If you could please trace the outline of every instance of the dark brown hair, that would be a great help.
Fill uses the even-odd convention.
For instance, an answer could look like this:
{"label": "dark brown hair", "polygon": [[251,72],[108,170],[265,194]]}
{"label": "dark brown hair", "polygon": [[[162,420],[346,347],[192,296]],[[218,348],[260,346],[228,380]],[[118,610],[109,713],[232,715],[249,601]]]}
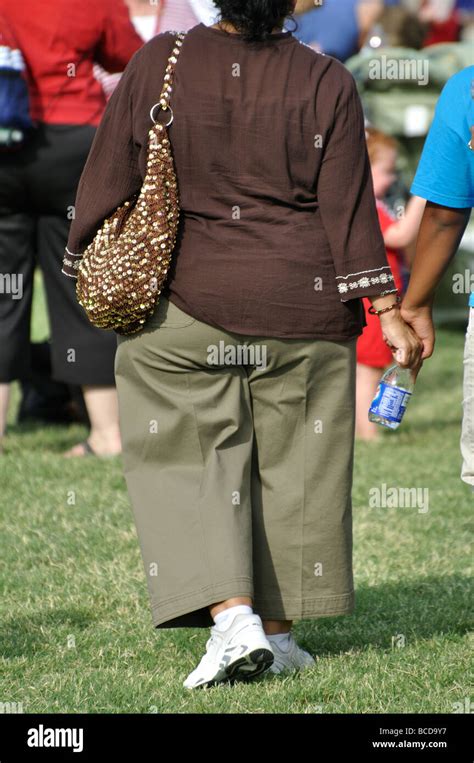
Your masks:
{"label": "dark brown hair", "polygon": [[219,21],[230,22],[243,37],[248,42],[266,41],[271,39],[271,35],[274,28],[282,25],[286,17],[291,17],[297,29],[298,25],[293,17],[294,3],[290,0],[213,0],[220,12]]}

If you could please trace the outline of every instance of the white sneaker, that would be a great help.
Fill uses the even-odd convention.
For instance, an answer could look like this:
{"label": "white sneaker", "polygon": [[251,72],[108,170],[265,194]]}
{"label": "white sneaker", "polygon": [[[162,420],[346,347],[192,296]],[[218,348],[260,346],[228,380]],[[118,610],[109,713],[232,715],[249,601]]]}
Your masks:
{"label": "white sneaker", "polygon": [[245,680],[252,679],[267,670],[271,665],[274,658],[271,646],[265,634],[260,616],[255,613],[250,614],[240,613],[235,615],[226,631],[218,630],[215,625],[211,627],[211,635],[206,644],[206,653],[201,660],[198,666],[191,672],[183,683],[186,688],[206,687],[214,685],[222,681],[237,679]]}
{"label": "white sneaker", "polygon": [[289,646],[287,651],[282,650],[279,645],[272,641],[270,643],[274,656],[274,660],[269,670],[273,673],[281,673],[287,671],[294,671],[314,666],[316,662],[314,658],[297,644],[292,633],[290,631]]}

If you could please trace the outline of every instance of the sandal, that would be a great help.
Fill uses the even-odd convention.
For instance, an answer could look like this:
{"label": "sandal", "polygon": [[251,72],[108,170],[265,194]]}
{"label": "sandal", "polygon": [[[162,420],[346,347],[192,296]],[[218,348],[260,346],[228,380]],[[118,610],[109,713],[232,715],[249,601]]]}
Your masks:
{"label": "sandal", "polygon": [[88,456],[93,456],[97,458],[106,459],[112,459],[121,454],[121,450],[115,453],[100,454],[93,449],[88,440],[84,440],[86,441],[81,442],[76,446],[72,447],[81,447],[82,450],[83,451],[77,454],[73,454],[68,451],[62,455],[67,458],[72,458]]}
{"label": "sandal", "polygon": [[[73,454],[68,451],[63,455],[68,458],[73,457],[80,457],[84,456],[89,455],[97,457],[97,453],[93,449],[88,440],[86,440],[78,444],[82,449],[82,453]],[[73,446],[76,447],[78,446]]]}

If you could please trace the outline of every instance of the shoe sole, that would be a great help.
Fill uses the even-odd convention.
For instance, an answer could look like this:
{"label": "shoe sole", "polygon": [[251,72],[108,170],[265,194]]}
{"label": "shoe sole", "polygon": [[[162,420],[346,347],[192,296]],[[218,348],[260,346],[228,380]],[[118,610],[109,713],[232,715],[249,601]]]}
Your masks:
{"label": "shoe sole", "polygon": [[258,648],[239,658],[221,669],[215,678],[187,688],[208,688],[219,684],[226,681],[234,682],[239,681],[250,681],[268,670],[271,666],[274,660],[274,655],[272,651],[265,648]]}

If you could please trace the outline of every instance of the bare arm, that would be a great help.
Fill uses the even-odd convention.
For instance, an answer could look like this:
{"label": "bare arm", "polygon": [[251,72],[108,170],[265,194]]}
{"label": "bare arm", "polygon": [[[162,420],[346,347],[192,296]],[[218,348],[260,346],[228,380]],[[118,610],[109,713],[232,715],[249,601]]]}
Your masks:
{"label": "bare arm", "polygon": [[403,303],[406,310],[425,306],[431,303],[436,289],[447,267],[457,250],[469,220],[471,208],[457,209],[438,205],[431,202],[427,202],[418,237],[416,254],[413,262],[408,289]]}
{"label": "bare arm", "polygon": [[432,315],[432,310],[435,292],[447,267],[457,250],[470,217],[471,208],[452,208],[439,205],[428,201],[423,216],[407,292],[401,306],[401,316],[413,329],[423,343],[422,359],[430,357],[434,350],[435,336]]}
{"label": "bare arm", "polygon": [[426,204],[426,200],[414,195],[409,201],[402,218],[389,227],[384,234],[384,240],[386,245],[391,248],[402,248],[414,242],[418,233]]}

